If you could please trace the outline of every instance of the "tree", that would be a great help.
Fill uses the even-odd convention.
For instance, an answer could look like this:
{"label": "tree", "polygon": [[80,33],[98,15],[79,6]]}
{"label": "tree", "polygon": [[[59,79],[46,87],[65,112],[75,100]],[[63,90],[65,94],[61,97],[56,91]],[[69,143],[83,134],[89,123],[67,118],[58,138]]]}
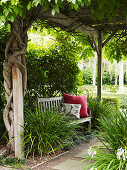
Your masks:
{"label": "tree", "polygon": [[[107,58],[111,61],[112,61],[112,63],[114,58],[118,63],[119,61],[119,90],[121,91],[123,89],[124,81],[123,63],[123,61],[122,60],[126,58],[126,41],[127,35],[126,30],[124,31],[119,31],[114,37],[105,47],[105,53],[107,54]],[[117,76],[118,78],[117,69],[117,62],[115,65],[116,69],[115,67],[115,84],[117,84]]]}

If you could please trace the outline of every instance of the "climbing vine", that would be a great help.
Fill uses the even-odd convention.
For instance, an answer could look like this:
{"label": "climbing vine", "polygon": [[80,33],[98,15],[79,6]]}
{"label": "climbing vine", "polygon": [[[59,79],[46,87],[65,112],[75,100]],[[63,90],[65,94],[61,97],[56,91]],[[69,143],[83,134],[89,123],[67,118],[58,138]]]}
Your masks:
{"label": "climbing vine", "polygon": [[13,84],[12,79],[13,73],[12,75],[13,66],[15,66],[19,69],[22,74],[23,93],[25,97],[27,86],[27,75],[25,58],[25,54],[27,47],[27,39],[28,41],[27,35],[27,31],[30,27],[33,22],[36,18],[34,15],[38,16],[41,11],[41,7],[39,6],[35,8],[34,8],[32,12],[28,16],[27,18],[23,20],[21,17],[16,17],[15,21],[13,22],[14,23],[10,22],[11,28],[11,33],[10,37],[6,46],[5,53],[5,58],[3,70],[4,82],[5,91],[7,103],[4,110],[3,115],[3,117],[6,129],[7,129],[9,138],[9,143],[7,146],[7,152],[8,154],[13,151],[14,151],[14,114],[13,95]]}

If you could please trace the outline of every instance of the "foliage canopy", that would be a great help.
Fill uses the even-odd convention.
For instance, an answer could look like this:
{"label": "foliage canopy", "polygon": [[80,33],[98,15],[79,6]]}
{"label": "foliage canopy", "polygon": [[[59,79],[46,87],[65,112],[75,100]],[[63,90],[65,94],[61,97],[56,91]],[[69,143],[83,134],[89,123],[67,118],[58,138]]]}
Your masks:
{"label": "foliage canopy", "polygon": [[[52,8],[52,13],[54,16],[55,12],[59,12],[59,8],[62,8],[63,0],[30,0],[32,1],[26,0],[1,0],[0,5],[0,20],[3,21],[9,21],[13,22],[15,20],[16,16],[21,16],[19,17],[24,18],[26,17],[26,13],[27,11],[32,9],[33,7],[37,7],[39,5],[43,6],[45,10]],[[67,0],[67,2],[72,8],[77,9],[80,7],[78,6],[82,6],[84,5],[84,1],[82,0]]]}
{"label": "foliage canopy", "polygon": [[58,14],[65,3],[71,8],[75,10],[77,10],[81,7],[85,6],[89,6],[91,7],[91,11],[94,15],[94,18],[97,19],[101,20],[105,18],[112,19],[118,17],[127,17],[127,2],[124,0],[116,0],[118,1],[110,0],[93,0],[95,1],[87,0],[66,0],[68,1],[60,0],[30,0],[32,1],[26,0],[1,0],[0,3],[0,20],[3,21],[9,21],[13,22],[15,20],[16,16],[20,16],[21,18],[25,18],[26,16],[27,11],[31,11],[31,9],[38,6],[38,5],[43,6],[45,10],[50,9],[48,8],[52,9],[52,15],[53,15],[57,12]]}

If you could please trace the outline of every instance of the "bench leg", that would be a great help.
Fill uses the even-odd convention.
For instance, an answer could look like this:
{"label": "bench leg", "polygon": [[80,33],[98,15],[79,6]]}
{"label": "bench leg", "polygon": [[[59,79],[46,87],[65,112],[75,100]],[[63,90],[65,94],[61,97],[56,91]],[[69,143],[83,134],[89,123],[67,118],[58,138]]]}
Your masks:
{"label": "bench leg", "polygon": [[88,131],[90,134],[91,130],[91,119],[88,124]]}

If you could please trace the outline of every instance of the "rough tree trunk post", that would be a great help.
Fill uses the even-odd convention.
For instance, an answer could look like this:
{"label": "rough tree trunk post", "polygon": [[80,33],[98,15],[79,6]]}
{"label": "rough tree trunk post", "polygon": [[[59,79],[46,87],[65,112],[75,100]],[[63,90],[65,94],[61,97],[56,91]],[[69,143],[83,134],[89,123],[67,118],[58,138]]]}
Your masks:
{"label": "rough tree trunk post", "polygon": [[[24,124],[24,120],[23,103],[23,88],[22,83],[23,85],[22,78],[22,74],[20,70],[15,66],[13,66],[12,69],[12,73],[13,89],[13,97],[14,113],[14,129],[15,145],[15,157],[19,157],[23,159],[24,159],[23,151],[24,149],[23,145],[21,145],[23,137],[22,134]],[[20,62],[21,61],[21,57],[19,57]]]}
{"label": "rough tree trunk post", "polygon": [[102,38],[101,31],[99,31],[98,40],[98,82],[97,91],[97,95],[99,98],[100,100],[101,98],[102,93],[101,95],[102,92]]}
{"label": "rough tree trunk post", "polygon": [[15,157],[18,157],[23,158],[23,146],[21,145],[22,137],[21,133],[23,129],[24,124],[23,107],[23,100],[25,95],[26,89],[27,76],[26,71],[25,55],[27,44],[27,32],[24,33],[23,26],[23,20],[19,17],[18,16],[14,22],[15,23],[11,23],[11,35],[6,47],[5,52],[5,57],[3,73],[4,79],[4,85],[6,92],[6,96],[7,102],[3,115],[5,126],[8,132],[9,140],[9,142],[6,148],[7,154],[9,154],[13,152],[15,152]]}

